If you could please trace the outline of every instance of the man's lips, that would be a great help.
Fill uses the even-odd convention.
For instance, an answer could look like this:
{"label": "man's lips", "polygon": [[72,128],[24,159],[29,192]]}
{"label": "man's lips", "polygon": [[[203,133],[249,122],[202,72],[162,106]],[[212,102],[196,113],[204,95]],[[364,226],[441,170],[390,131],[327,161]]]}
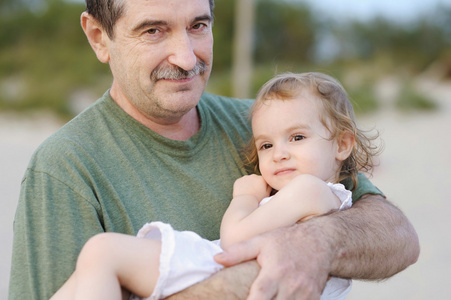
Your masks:
{"label": "man's lips", "polygon": [[279,169],[274,172],[274,175],[279,176],[290,174],[295,171],[297,170],[293,168],[281,168],[283,169]]}
{"label": "man's lips", "polygon": [[186,83],[190,82],[195,79],[196,76],[191,76],[193,77],[188,77],[179,79],[163,78],[156,80],[159,81],[164,81],[178,83]]}

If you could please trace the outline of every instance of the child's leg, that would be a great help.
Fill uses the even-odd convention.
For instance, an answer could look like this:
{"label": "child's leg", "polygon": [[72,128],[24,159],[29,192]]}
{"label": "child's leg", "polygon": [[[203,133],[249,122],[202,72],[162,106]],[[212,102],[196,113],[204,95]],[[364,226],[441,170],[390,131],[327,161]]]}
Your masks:
{"label": "child's leg", "polygon": [[63,300],[72,299],[75,291],[76,281],[76,272],[74,272],[70,277],[64,284],[50,299],[51,300]]}
{"label": "child's leg", "polygon": [[159,260],[162,242],[148,239],[143,239],[127,235],[115,233],[104,233],[96,236],[89,240],[83,249],[79,257],[76,270],[77,276],[76,298],[81,299],[121,299],[121,286],[137,295],[141,297],[146,297],[150,296],[157,282],[159,275]]}
{"label": "child's leg", "polygon": [[150,296],[157,282],[159,275],[159,260],[161,248],[161,242],[155,240],[136,238],[138,237],[115,233],[102,233],[91,238],[84,246],[79,256],[77,263],[76,270],[72,276],[58,292],[60,294],[58,299],[63,299],[65,295],[72,294],[74,299],[122,299],[121,287],[126,289],[141,297],[146,297]]}

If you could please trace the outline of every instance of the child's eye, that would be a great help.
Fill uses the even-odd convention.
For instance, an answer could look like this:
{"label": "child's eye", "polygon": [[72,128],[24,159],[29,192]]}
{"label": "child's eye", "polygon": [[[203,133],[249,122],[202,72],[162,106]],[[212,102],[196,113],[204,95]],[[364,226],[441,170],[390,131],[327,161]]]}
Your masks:
{"label": "child's eye", "polygon": [[292,141],[299,141],[305,139],[305,136],[298,134],[296,136],[295,134],[292,138]]}
{"label": "child's eye", "polygon": [[266,143],[260,146],[260,150],[264,150],[269,149],[272,147],[272,144]]}

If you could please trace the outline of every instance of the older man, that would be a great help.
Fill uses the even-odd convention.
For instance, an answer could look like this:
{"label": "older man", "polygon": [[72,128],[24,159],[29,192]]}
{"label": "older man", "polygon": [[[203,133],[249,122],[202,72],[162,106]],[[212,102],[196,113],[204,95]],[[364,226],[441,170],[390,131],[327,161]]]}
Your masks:
{"label": "older man", "polygon": [[[212,65],[212,21],[213,0],[87,0],[87,11],[82,14],[81,24],[99,61],[109,64],[114,78],[111,88],[92,106],[62,128],[39,147],[32,158],[24,178],[14,226],[14,245],[9,299],[47,299],[61,286],[74,270],[77,256],[85,242],[93,235],[107,231],[135,234],[144,223],[155,220],[171,223],[178,230],[193,230],[209,240],[218,238],[221,217],[230,200],[234,180],[248,173],[242,162],[241,149],[251,136],[246,116],[251,101],[242,101],[204,93]],[[387,202],[370,182],[362,177],[354,196],[361,199],[349,210],[315,218],[305,223],[265,234],[240,244],[217,259],[227,266],[233,266],[173,297],[191,299],[245,298],[249,294],[249,299],[318,299],[329,275],[351,278],[379,279],[391,276],[416,261],[419,251],[418,241],[415,231],[400,211]]]}

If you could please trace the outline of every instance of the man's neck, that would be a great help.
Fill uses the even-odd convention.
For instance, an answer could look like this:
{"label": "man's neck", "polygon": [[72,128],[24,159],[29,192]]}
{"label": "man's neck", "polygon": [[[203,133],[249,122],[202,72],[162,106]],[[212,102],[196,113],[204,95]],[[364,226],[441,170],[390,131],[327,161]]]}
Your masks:
{"label": "man's neck", "polygon": [[170,120],[165,119],[161,120],[152,119],[142,113],[128,101],[119,101],[114,98],[121,98],[112,96],[113,100],[128,114],[140,123],[160,135],[173,140],[187,140],[197,133],[200,129],[200,119],[197,107],[192,108],[190,111],[181,117]]}
{"label": "man's neck", "polygon": [[178,122],[167,124],[163,124],[152,121],[146,118],[142,123],[139,119],[138,121],[153,131],[167,138],[174,140],[187,140],[197,133],[200,129],[200,124],[198,111],[196,107],[182,117]]}

